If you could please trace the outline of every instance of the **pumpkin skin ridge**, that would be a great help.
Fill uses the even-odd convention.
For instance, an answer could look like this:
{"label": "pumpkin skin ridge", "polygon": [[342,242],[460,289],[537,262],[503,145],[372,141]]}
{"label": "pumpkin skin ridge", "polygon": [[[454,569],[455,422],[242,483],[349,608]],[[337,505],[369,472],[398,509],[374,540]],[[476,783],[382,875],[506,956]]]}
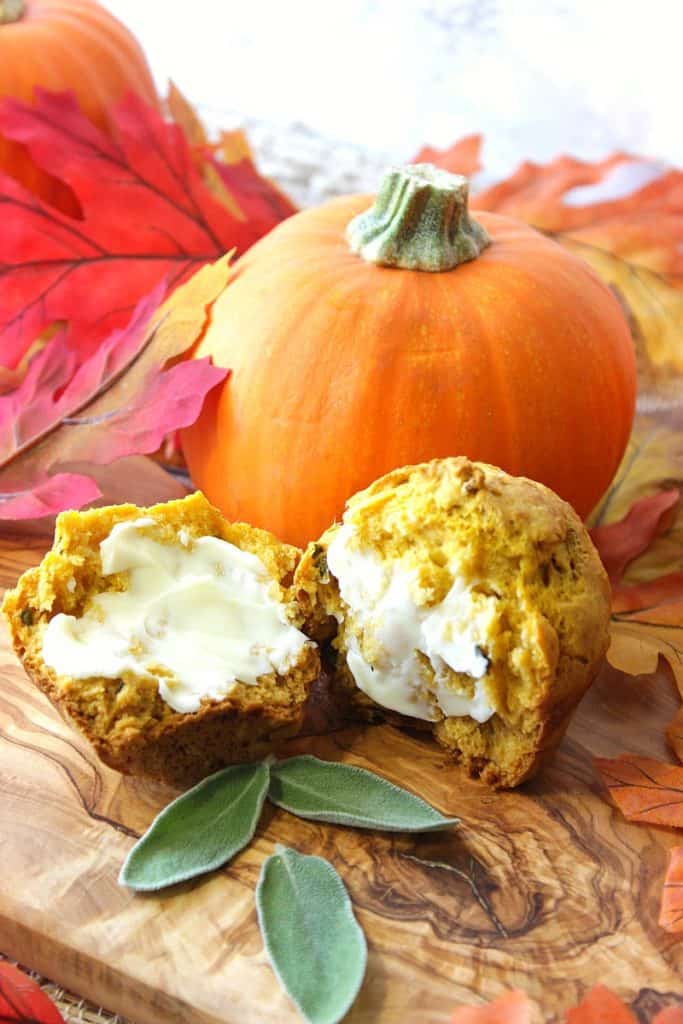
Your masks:
{"label": "pumpkin skin ridge", "polygon": [[[373,266],[347,250],[343,227],[372,200],[364,196],[343,198],[286,220],[241,257],[224,295],[215,303],[211,326],[194,352],[233,369],[232,377],[182,438],[192,479],[231,518],[245,518],[298,545],[315,538],[342,511],[345,498],[395,467],[460,454],[545,482],[587,515],[609,484],[627,440],[634,408],[635,364],[629,331],[617,301],[591,269],[539,232],[507,217],[476,212],[494,241],[476,260],[437,274]],[[570,368],[592,416],[577,420],[580,395],[570,395],[564,377]],[[578,303],[569,329],[559,301]],[[537,408],[535,429],[524,420],[527,405]],[[281,296],[291,289],[291,302],[278,301],[277,319],[270,296]],[[426,339],[415,329],[421,319],[427,325]],[[598,333],[607,335],[606,348],[597,348]],[[477,393],[477,411],[464,409]],[[534,322],[533,338],[524,335],[527,323]],[[233,413],[240,407],[239,435]],[[535,305],[545,311],[533,321]],[[391,338],[393,321],[401,338]],[[611,409],[600,394],[606,388]]]}

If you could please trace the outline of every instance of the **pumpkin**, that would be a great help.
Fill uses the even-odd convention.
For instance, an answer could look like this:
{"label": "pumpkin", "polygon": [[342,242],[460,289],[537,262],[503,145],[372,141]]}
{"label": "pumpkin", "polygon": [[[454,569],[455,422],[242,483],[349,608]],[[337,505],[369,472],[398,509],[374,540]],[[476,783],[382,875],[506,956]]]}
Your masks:
{"label": "pumpkin", "polygon": [[193,353],[232,370],[224,385],[211,393],[197,422],[183,433],[183,447],[193,481],[228,516],[268,528],[285,541],[301,545],[318,536],[342,512],[346,498],[392,468],[445,456],[464,455],[546,483],[586,517],[608,486],[627,446],[635,405],[635,362],[631,334],[616,298],[586,264],[552,240],[511,218],[478,211],[476,223],[468,215],[466,179],[422,164],[388,173],[375,202],[363,196],[341,198],[286,219],[235,264],[227,287],[212,306],[209,327]]}
{"label": "pumpkin", "polygon": [[[111,131],[110,107],[130,89],[151,104],[158,104],[155,86],[143,52],[131,33],[110,13],[93,0],[0,0],[0,96],[31,102],[36,85],[55,92],[69,90],[74,92],[86,116],[103,131]],[[0,136],[0,168],[43,199],[74,215],[79,213],[78,203],[69,188],[44,172],[34,163],[25,147]]]}

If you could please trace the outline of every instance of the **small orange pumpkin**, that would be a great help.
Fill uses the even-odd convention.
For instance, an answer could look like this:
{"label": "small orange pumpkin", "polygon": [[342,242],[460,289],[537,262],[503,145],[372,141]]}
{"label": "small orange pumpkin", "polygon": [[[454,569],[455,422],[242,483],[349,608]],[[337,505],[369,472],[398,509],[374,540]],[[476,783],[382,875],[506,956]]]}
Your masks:
{"label": "small orange pumpkin", "polygon": [[425,165],[389,172],[372,209],[369,197],[342,198],[289,218],[253,247],[234,267],[228,286],[213,306],[209,328],[193,354],[233,370],[225,384],[211,393],[196,424],[183,433],[183,446],[194,483],[230,517],[268,528],[285,541],[304,545],[340,515],[347,497],[394,467],[461,453],[546,483],[586,516],[610,484],[627,444],[635,405],[635,360],[629,329],[616,298],[586,264],[545,236],[509,218],[477,211],[478,224],[467,213],[467,180]]}
{"label": "small orange pumpkin", "polygon": [[[32,103],[34,87],[39,86],[52,91],[73,90],[86,116],[103,131],[111,131],[111,106],[130,89],[155,106],[158,100],[151,73],[141,47],[129,31],[108,11],[93,0],[0,0],[0,97],[10,97]],[[40,169],[32,160],[25,147],[0,136],[0,170],[10,174],[37,195],[68,213],[78,214],[78,204],[68,188]]]}

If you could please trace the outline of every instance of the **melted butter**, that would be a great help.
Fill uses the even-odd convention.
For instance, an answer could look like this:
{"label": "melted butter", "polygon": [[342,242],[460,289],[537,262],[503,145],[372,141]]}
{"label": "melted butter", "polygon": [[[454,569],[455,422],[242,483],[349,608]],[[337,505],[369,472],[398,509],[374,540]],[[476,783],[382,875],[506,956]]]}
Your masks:
{"label": "melted butter", "polygon": [[[426,608],[417,605],[411,594],[412,576],[395,563],[385,565],[373,554],[351,549],[352,529],[350,524],[343,524],[327,550],[327,565],[337,580],[341,597],[348,610],[350,628],[347,632],[347,663],[358,687],[380,705],[403,714],[427,720],[439,718],[434,702],[446,716],[469,716],[481,723],[487,721],[495,712],[488,699],[482,680],[490,666],[485,650],[496,623],[495,599],[476,593],[456,575],[451,589],[440,604]],[[476,681],[472,696],[454,689],[448,670],[469,675]],[[426,677],[420,655],[427,659],[433,671],[433,679]],[[373,652],[370,658],[363,654],[369,650]]]}
{"label": "melted butter", "polygon": [[178,713],[197,712],[203,699],[222,700],[239,681],[254,686],[262,675],[286,672],[297,660],[308,641],[304,634],[288,623],[282,603],[273,594],[274,584],[260,558],[216,537],[191,538],[183,531],[181,546],[162,544],[142,532],[154,522],[147,518],[118,523],[100,546],[103,576],[127,572],[128,584],[126,591],[108,591],[95,597],[81,618],[59,613],[48,625],[43,640],[43,661],[60,675],[81,679],[94,677],[119,678],[128,673],[157,677],[160,696]]}

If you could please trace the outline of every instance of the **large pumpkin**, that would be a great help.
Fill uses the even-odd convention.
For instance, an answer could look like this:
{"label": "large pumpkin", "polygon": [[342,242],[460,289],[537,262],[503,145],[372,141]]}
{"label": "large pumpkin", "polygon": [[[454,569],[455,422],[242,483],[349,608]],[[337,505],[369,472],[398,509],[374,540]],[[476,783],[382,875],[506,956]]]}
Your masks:
{"label": "large pumpkin", "polygon": [[342,198],[284,221],[237,262],[225,292],[215,301],[208,330],[194,352],[232,370],[225,384],[211,394],[196,424],[184,432],[183,444],[193,481],[230,517],[268,528],[284,540],[303,545],[341,514],[346,498],[392,468],[438,457],[462,454],[546,483],[586,516],[609,485],[627,444],[635,403],[635,362],[629,330],[617,300],[587,265],[536,230],[505,217],[477,212],[478,224],[468,218],[466,180],[425,166],[389,173],[371,210],[369,197]]}
{"label": "large pumpkin", "polygon": [[[0,96],[32,102],[34,87],[39,86],[52,91],[74,90],[85,115],[104,132],[111,129],[111,106],[130,89],[152,104],[158,102],[153,80],[142,50],[132,35],[115,17],[93,0],[0,0]],[[0,136],[0,170],[10,174],[33,192],[69,213],[78,213],[78,207],[70,190],[37,167],[24,147]]]}

